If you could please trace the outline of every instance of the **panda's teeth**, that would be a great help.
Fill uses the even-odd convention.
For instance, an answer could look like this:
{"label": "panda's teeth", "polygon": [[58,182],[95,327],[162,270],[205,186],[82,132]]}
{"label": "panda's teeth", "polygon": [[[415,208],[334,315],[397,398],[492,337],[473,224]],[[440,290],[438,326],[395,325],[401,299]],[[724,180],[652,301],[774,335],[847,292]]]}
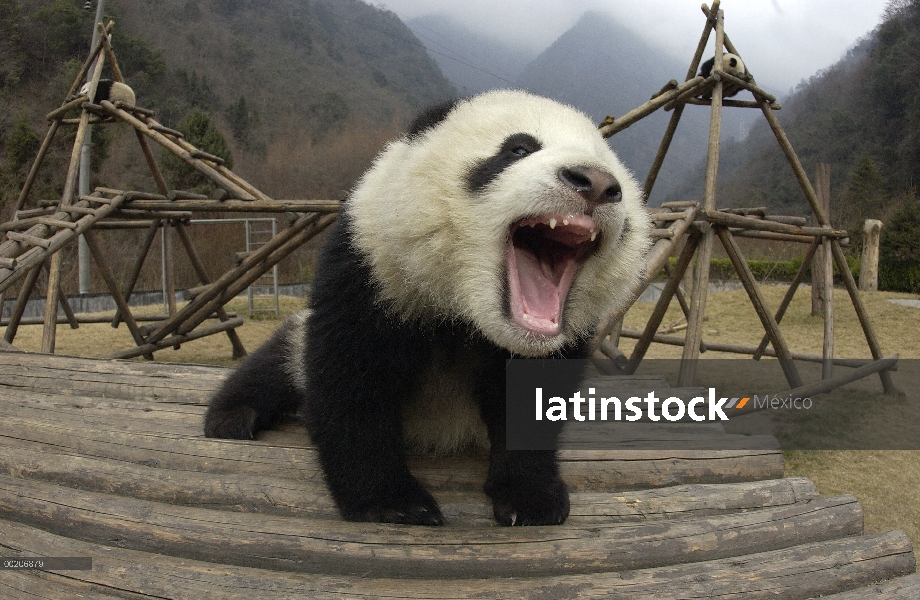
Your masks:
{"label": "panda's teeth", "polygon": [[557,223],[556,219],[552,218],[549,221],[550,230],[551,229],[555,229]]}
{"label": "panda's teeth", "polygon": [[569,221],[566,219],[563,220],[563,225],[565,225],[565,226],[569,225]]}
{"label": "panda's teeth", "polygon": [[591,232],[591,236],[590,241],[593,242],[595,241],[597,235],[597,231],[592,230]]}

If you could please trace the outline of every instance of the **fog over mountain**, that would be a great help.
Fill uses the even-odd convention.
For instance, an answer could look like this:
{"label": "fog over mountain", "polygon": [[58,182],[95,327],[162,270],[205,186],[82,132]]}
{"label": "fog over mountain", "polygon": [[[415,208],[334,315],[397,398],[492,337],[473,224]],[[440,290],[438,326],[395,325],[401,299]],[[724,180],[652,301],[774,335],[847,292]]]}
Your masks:
{"label": "fog over mountain", "polygon": [[[691,56],[682,61],[654,47],[632,31],[603,13],[587,12],[567,31],[536,57],[522,65],[527,52],[467,30],[447,17],[424,17],[409,21],[409,26],[425,45],[448,79],[465,94],[505,87],[518,87],[568,103],[582,110],[598,122],[608,115],[621,116],[646,101],[671,79],[684,80]],[[685,111],[650,201],[654,204],[672,192],[705,157],[709,123],[709,108],[690,106]],[[612,147],[640,180],[644,179],[653,161],[671,114],[660,111],[616,135],[610,141]],[[759,112],[741,109],[729,109],[724,112],[723,139],[742,138]]]}

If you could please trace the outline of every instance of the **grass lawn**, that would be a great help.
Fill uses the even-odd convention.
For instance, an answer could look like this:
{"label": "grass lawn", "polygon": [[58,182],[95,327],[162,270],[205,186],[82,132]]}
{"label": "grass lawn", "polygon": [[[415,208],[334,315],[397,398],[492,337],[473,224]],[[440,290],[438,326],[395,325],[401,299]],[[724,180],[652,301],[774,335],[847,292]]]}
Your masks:
{"label": "grass lawn", "polygon": [[[864,509],[867,532],[901,529],[920,548],[920,451],[842,450],[798,450],[785,452],[786,476],[809,476],[824,496],[850,492],[858,498]],[[903,362],[893,377],[896,385],[907,394],[903,399],[884,396],[877,375],[851,385],[854,390],[841,392],[848,408],[835,414],[821,413],[803,421],[788,423],[788,435],[832,435],[840,418],[859,419],[857,426],[869,435],[894,435],[908,423],[914,432],[920,419],[920,385],[911,385],[907,377],[911,365]],[[920,309],[888,302],[893,298],[905,298],[909,295],[883,292],[863,292],[863,297],[884,354],[898,353],[902,359],[920,359]],[[744,290],[709,294],[707,301],[704,340],[757,346],[764,332]],[[133,344],[125,325],[115,330],[108,325],[83,325],[74,331],[65,324],[58,327],[57,353],[97,358]],[[793,351],[821,354],[822,349],[823,319],[810,315],[810,289],[801,287],[780,326],[784,336]],[[871,355],[846,291],[838,288],[835,292],[835,353],[838,357],[867,358]],[[231,347],[226,335],[220,334],[189,343],[178,350],[164,350],[157,353],[156,360],[232,366]],[[278,327],[278,319],[250,319],[237,331],[249,351],[255,348]],[[36,351],[40,348],[41,326],[22,326],[14,344],[23,350]],[[642,329],[653,308],[653,303],[638,303],[626,315],[625,326]],[[648,354],[649,358],[680,358],[681,348],[654,344]],[[785,287],[763,287],[767,303],[775,311],[785,291]],[[282,314],[287,315],[302,307],[302,299],[282,298]],[[662,322],[663,327],[677,322],[682,315],[675,301]],[[236,299],[226,307],[246,317],[246,300]],[[708,352],[702,358],[740,358],[736,355]],[[635,342],[623,338],[620,346],[628,355]],[[150,307],[135,314],[162,312],[162,307]],[[813,372],[805,368],[805,381],[814,381]]]}

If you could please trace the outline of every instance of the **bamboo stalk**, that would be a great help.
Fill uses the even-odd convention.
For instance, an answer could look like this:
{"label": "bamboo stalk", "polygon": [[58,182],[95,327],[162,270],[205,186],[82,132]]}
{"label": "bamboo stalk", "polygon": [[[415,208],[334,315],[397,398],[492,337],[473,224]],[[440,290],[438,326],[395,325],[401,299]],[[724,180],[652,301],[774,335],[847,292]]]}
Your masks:
{"label": "bamboo stalk", "polygon": [[[778,325],[781,321],[792,300],[799,285],[803,282],[813,258],[817,250],[821,245],[821,241],[815,238],[807,251],[800,266],[784,296],[779,307],[776,312],[774,319]],[[764,353],[769,342],[769,336],[765,333],[759,345],[754,351],[753,356],[754,360],[759,360]]]}
{"label": "bamboo stalk", "polygon": [[716,227],[716,232],[736,270],[760,320],[769,336],[787,380],[793,389],[802,385],[802,380],[792,360],[791,354],[775,320],[768,310],[751,271],[728,230],[722,227]]}

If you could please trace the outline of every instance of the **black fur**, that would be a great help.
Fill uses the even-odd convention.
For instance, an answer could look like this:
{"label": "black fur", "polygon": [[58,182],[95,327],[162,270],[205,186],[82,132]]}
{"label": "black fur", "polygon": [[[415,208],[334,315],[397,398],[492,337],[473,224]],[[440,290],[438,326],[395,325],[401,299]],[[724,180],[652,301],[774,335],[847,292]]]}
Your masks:
{"label": "black fur", "polygon": [[[284,334],[280,333],[246,360],[214,398],[205,418],[205,431],[208,436],[247,438],[274,422],[281,413],[299,405],[326,476],[327,483],[343,517],[348,520],[440,525],[445,521],[436,501],[409,471],[404,454],[401,411],[406,400],[414,392],[436,346],[447,353],[473,351],[482,359],[476,366],[456,360],[457,368],[478,368],[476,393],[491,442],[490,465],[484,491],[492,498],[495,518],[504,525],[558,524],[566,519],[569,509],[568,493],[552,451],[508,452],[505,446],[505,363],[511,354],[488,341],[470,325],[456,322],[426,323],[400,320],[379,303],[367,261],[353,248],[347,212],[330,232],[318,264],[311,295],[306,354],[307,389],[303,396],[289,383],[278,348]],[[564,349],[559,357],[578,358],[587,356],[586,343]]]}
{"label": "black fur", "polygon": [[94,104],[98,104],[104,100],[108,100],[110,97],[111,90],[115,82],[110,79],[102,79],[98,82],[93,102]]}
{"label": "black fur", "polygon": [[481,161],[468,171],[466,178],[467,189],[472,192],[480,192],[509,166],[515,162],[536,152],[542,148],[542,144],[530,134],[524,133],[517,133],[506,138],[496,153],[488,158]]}
{"label": "black fur", "polygon": [[433,128],[443,121],[446,117],[453,109],[460,100],[453,99],[439,103],[428,108],[417,116],[410,124],[407,131],[407,137],[412,138],[420,136],[426,131]]}

